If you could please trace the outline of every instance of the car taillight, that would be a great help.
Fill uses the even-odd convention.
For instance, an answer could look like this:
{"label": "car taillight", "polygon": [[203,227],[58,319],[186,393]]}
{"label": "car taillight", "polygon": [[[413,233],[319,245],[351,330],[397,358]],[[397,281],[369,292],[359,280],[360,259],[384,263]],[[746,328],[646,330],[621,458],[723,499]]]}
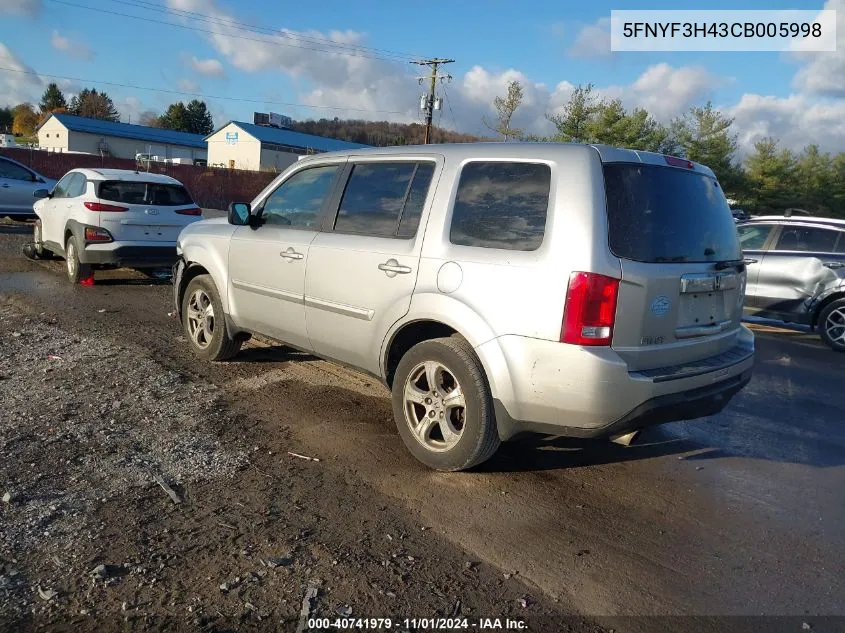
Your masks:
{"label": "car taillight", "polygon": [[128,210],[126,207],[96,202],[89,202],[84,202],[84,206],[88,209],[92,211],[103,212],[124,212]]}
{"label": "car taillight", "polygon": [[180,209],[175,211],[175,213],[183,215],[196,216],[202,216],[202,209],[198,207],[190,207],[192,208]]}
{"label": "car taillight", "polygon": [[570,275],[560,340],[565,343],[586,346],[605,346],[611,343],[616,312],[619,280],[599,274],[580,272],[574,272]]}

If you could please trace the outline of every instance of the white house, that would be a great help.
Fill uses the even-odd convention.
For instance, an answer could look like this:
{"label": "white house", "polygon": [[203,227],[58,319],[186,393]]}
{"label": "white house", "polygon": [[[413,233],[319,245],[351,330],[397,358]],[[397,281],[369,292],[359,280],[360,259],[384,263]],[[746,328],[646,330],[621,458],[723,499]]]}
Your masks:
{"label": "white house", "polygon": [[103,154],[120,158],[135,159],[137,154],[148,154],[158,156],[164,159],[203,160],[207,159],[207,146],[203,135],[131,124],[94,119],[53,112],[37,129],[40,148],[58,152],[77,152],[99,155]]}
{"label": "white house", "polygon": [[231,120],[206,138],[208,146],[208,165],[238,169],[280,171],[296,161],[300,155],[369,147],[365,145],[297,132],[285,128],[273,127]]}

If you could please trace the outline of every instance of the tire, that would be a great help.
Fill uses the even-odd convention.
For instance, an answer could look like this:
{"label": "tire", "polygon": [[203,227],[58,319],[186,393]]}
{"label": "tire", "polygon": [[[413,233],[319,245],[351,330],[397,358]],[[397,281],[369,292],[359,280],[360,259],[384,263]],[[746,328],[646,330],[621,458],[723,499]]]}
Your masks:
{"label": "tire", "polygon": [[840,352],[845,352],[845,298],[833,301],[820,312],[817,324],[822,341],[834,350]]}
{"label": "tire", "polygon": [[33,224],[33,249],[37,258],[45,260],[47,251],[43,247],[42,225],[40,219]]}
{"label": "tire", "polygon": [[78,247],[75,239],[72,235],[68,237],[65,247],[66,273],[70,282],[75,284],[84,279],[88,279],[92,274],[92,270],[90,265],[81,263],[78,256]]}
{"label": "tire", "polygon": [[206,273],[192,278],[183,294],[181,310],[183,328],[193,352],[203,360],[220,361],[230,359],[238,353],[243,341],[241,337],[233,338],[228,331],[219,294],[211,276]]}
{"label": "tire", "polygon": [[[471,346],[463,338],[451,337],[424,341],[411,348],[399,361],[392,388],[392,405],[398,431],[405,445],[415,458],[430,468],[441,471],[458,471],[468,469],[489,459],[498,449],[500,442],[496,426],[491,393],[485,374]],[[453,395],[458,388],[462,394],[462,402]],[[430,383],[432,375],[435,388]]]}

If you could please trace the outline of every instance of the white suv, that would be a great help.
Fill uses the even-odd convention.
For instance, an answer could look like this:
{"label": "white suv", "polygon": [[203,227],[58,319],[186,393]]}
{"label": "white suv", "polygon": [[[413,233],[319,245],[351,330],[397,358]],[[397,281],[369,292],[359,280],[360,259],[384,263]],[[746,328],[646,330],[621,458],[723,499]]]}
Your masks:
{"label": "white suv", "polygon": [[73,282],[91,278],[93,266],[109,266],[143,268],[170,267],[176,259],[176,238],[185,226],[200,219],[202,212],[180,181],[165,175],[114,169],[73,169],[59,181],[48,195],[33,205],[38,219],[34,225],[33,248],[36,255],[42,257],[51,253],[65,258],[68,278]]}
{"label": "white suv", "polygon": [[181,232],[177,249],[181,257],[174,270],[174,300],[190,344],[199,357],[218,361],[232,356],[253,332],[373,374],[390,387],[398,432],[413,455],[432,468],[457,471],[478,464],[492,455],[500,443],[523,431],[579,436],[618,436],[650,424],[706,416],[720,411],[750,379],[754,350],[753,335],[741,323],[746,273],[731,212],[712,171],[698,164],[657,154],[586,145],[486,143],[360,150],[308,157],[291,166],[249,204],[231,204],[228,219],[200,221]]}

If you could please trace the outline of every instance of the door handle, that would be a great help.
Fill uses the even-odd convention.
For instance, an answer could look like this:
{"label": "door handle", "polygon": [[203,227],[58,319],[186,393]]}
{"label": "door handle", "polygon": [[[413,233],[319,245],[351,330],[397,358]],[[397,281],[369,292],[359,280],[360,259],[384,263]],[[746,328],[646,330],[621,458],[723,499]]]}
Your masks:
{"label": "door handle", "polygon": [[824,262],[823,265],[828,268],[833,270],[838,269],[845,267],[845,263],[841,262],[832,261],[830,262]]}
{"label": "door handle", "polygon": [[9,188],[10,186],[11,185],[5,183],[1,185],[0,186],[2,186],[2,188]]}
{"label": "door handle", "polygon": [[759,260],[751,258],[744,258],[743,261],[744,264],[747,265],[758,263]]}
{"label": "door handle", "polygon": [[284,251],[280,252],[280,256],[291,261],[296,260],[301,260],[305,257],[303,254],[296,251],[291,247],[290,247]]}
{"label": "door handle", "polygon": [[394,276],[397,274],[405,274],[409,273],[413,270],[408,266],[400,265],[396,259],[391,258],[387,261],[378,265],[378,269],[385,272],[390,276]]}

